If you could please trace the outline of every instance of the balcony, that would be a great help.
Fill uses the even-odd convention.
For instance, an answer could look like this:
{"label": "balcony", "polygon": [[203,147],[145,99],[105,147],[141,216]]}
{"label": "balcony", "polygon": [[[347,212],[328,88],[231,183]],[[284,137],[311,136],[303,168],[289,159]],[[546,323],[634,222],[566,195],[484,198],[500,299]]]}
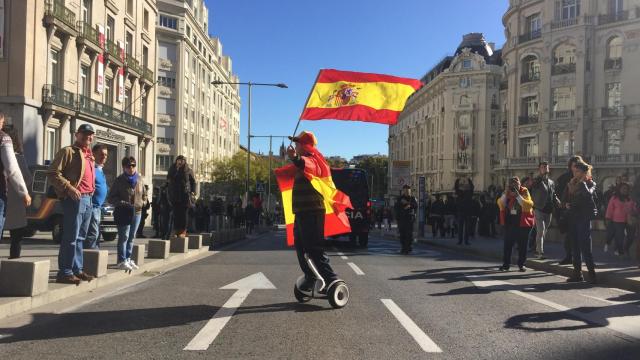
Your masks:
{"label": "balcony", "polygon": [[524,157],[510,158],[509,161],[510,165],[515,166],[532,166],[537,167],[541,158],[534,156],[530,156],[528,157]]}
{"label": "balcony", "polygon": [[538,114],[530,114],[528,115],[523,115],[518,117],[518,125],[523,126],[521,125],[526,125],[537,124],[539,120],[539,118]]}
{"label": "balcony", "polygon": [[615,154],[595,155],[592,157],[594,161],[593,160],[592,164],[597,164],[601,166],[606,165],[610,165],[621,166],[640,163],[640,153],[627,153],[623,154]]}
{"label": "balcony", "polygon": [[518,43],[521,44],[530,41],[540,38],[541,38],[542,32],[541,30],[537,30],[519,36],[519,40]]}
{"label": "balcony", "polygon": [[114,41],[107,39],[105,43],[106,51],[109,57],[108,56],[108,61],[111,61],[115,63],[119,66],[124,66],[123,60],[121,52],[122,49],[117,45]]}
{"label": "balcony", "polygon": [[521,76],[520,80],[521,84],[523,84],[540,80],[540,74],[539,72],[535,72],[533,73],[523,73]]}
{"label": "balcony", "polygon": [[75,13],[64,5],[64,1],[60,0],[46,0],[45,5],[45,12],[44,23],[48,26],[53,25],[59,30],[69,35],[75,36],[76,32],[75,25],[76,27]]}
{"label": "balcony", "polygon": [[50,84],[45,84],[42,90],[42,102],[46,104],[51,104],[63,107],[71,110],[75,110],[76,106],[76,98],[75,94],[58,87]]}
{"label": "balcony", "polygon": [[614,71],[621,70],[622,68],[622,58],[614,58],[612,59],[610,58],[605,60],[605,70],[610,71]]}
{"label": "balcony", "polygon": [[129,114],[105,104],[87,97],[80,95],[78,97],[78,111],[101,118],[117,126],[121,126],[123,125],[142,132],[146,134],[152,134],[152,129],[151,125],[142,119]]}
{"label": "balcony", "polygon": [[575,17],[574,18],[559,20],[553,21],[551,24],[551,28],[555,30],[555,29],[559,29],[563,28],[577,25],[579,21],[579,18]]}
{"label": "balcony", "polygon": [[626,11],[622,11],[610,14],[602,14],[598,16],[598,24],[601,25],[618,22],[625,21],[629,19],[629,10],[624,10]]}
{"label": "balcony", "polygon": [[143,76],[143,80],[149,85],[152,85],[155,81],[154,76],[154,72],[151,70],[145,67]]}
{"label": "balcony", "polygon": [[96,53],[102,52],[100,45],[99,36],[99,32],[88,23],[83,21],[78,21],[76,26],[78,33],[76,40],[77,44],[87,46]]}
{"label": "balcony", "polygon": [[500,105],[495,103],[492,103],[490,106],[491,109],[494,110],[500,110]]}
{"label": "balcony", "polygon": [[567,119],[575,117],[575,110],[560,110],[556,111],[553,111],[553,119],[557,120],[560,119]]}
{"label": "balcony", "polygon": [[508,81],[503,81],[501,82],[500,82],[499,86],[499,90],[507,90],[508,88]]}
{"label": "balcony", "polygon": [[560,75],[564,74],[575,73],[576,71],[576,64],[574,63],[569,63],[567,64],[557,64],[553,65],[552,70],[552,75]]}
{"label": "balcony", "polygon": [[604,118],[623,117],[625,114],[625,110],[624,106],[620,105],[621,106],[603,107],[601,110],[601,117]]}
{"label": "balcony", "polygon": [[135,76],[133,77],[140,78],[143,74],[143,69],[140,65],[138,61],[134,58],[128,55],[125,59],[125,64],[126,70],[129,74]]}

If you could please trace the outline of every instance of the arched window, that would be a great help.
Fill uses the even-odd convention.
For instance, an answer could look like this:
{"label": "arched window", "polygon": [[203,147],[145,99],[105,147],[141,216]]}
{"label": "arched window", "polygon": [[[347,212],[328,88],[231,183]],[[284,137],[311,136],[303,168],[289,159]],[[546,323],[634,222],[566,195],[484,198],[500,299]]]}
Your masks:
{"label": "arched window", "polygon": [[620,36],[615,36],[610,39],[609,40],[607,46],[607,54],[608,59],[617,59],[622,58],[622,46],[623,48],[622,39]]}
{"label": "arched window", "polygon": [[576,51],[574,46],[567,44],[558,45],[554,51],[554,64],[576,64],[575,51]]}
{"label": "arched window", "polygon": [[523,83],[532,81],[539,80],[540,76],[540,63],[537,57],[533,55],[527,55],[522,61],[522,71],[521,82]]}

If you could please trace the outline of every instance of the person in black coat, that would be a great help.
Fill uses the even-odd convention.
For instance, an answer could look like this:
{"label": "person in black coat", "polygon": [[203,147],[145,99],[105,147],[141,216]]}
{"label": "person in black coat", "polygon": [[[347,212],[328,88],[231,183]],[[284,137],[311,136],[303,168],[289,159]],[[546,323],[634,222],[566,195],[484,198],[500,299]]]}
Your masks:
{"label": "person in black coat", "polygon": [[186,161],[185,157],[181,155],[176,158],[175,162],[170,168],[167,176],[169,197],[173,207],[173,224],[176,236],[185,237],[186,235],[189,222],[189,210],[195,205],[193,199],[195,195],[196,187],[195,180],[192,172]]}
{"label": "person in black coat", "polygon": [[470,178],[463,179],[457,179],[454,188],[457,200],[456,205],[457,210],[456,215],[456,219],[458,235],[458,245],[462,245],[463,240],[466,245],[470,245],[469,238],[472,232],[472,225],[471,220],[472,216],[471,212],[473,207],[473,198],[474,184]]}
{"label": "person in black coat", "polygon": [[440,236],[444,238],[445,234],[444,222],[445,208],[445,204],[442,199],[441,195],[436,195],[435,200],[432,204],[430,213],[432,229],[432,234],[435,239],[439,230]]}
{"label": "person in black coat", "polygon": [[[567,209],[559,209],[555,217],[559,226],[559,230],[563,233],[565,233],[565,240],[564,242],[565,256],[563,260],[561,260],[559,264],[563,265],[572,264],[572,247],[571,238],[568,233],[567,224]],[[579,161],[585,162],[584,161],[581,156],[571,156],[568,162],[568,167],[567,172],[563,173],[556,181],[556,192],[559,199],[563,199],[564,198],[568,183],[570,182],[574,175],[574,165]]]}
{"label": "person in black coat", "polygon": [[402,195],[397,200],[395,205],[396,215],[402,248],[401,253],[406,255],[412,251],[413,235],[413,228],[416,218],[416,213],[418,205],[415,197],[411,195],[411,187],[407,185],[403,185]]}

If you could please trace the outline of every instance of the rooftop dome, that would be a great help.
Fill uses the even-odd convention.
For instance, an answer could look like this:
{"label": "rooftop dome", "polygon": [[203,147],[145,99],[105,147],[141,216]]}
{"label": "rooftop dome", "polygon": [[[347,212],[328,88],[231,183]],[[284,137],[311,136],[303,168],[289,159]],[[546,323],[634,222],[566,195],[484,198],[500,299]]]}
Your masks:
{"label": "rooftop dome", "polygon": [[491,47],[487,42],[484,37],[482,33],[470,33],[463,36],[462,41],[458,47],[455,54],[456,55],[460,54],[464,48],[470,48],[472,53],[477,53],[487,58],[491,57],[493,55],[493,51]]}

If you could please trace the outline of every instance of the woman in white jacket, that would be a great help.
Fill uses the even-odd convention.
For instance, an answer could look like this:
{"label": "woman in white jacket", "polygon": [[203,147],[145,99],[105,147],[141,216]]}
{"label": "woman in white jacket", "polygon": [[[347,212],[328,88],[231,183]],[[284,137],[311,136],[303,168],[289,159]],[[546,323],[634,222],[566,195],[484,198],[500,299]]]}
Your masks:
{"label": "woman in white jacket", "polygon": [[[26,208],[31,205],[31,198],[28,193],[28,190],[21,173],[15,154],[12,140],[9,135],[0,130],[0,169],[2,170],[0,173],[0,235],[4,229],[5,219],[8,210],[8,189],[10,188],[18,194],[17,198],[22,200],[22,206]],[[0,112],[0,129],[4,127],[5,117],[4,113]]]}

